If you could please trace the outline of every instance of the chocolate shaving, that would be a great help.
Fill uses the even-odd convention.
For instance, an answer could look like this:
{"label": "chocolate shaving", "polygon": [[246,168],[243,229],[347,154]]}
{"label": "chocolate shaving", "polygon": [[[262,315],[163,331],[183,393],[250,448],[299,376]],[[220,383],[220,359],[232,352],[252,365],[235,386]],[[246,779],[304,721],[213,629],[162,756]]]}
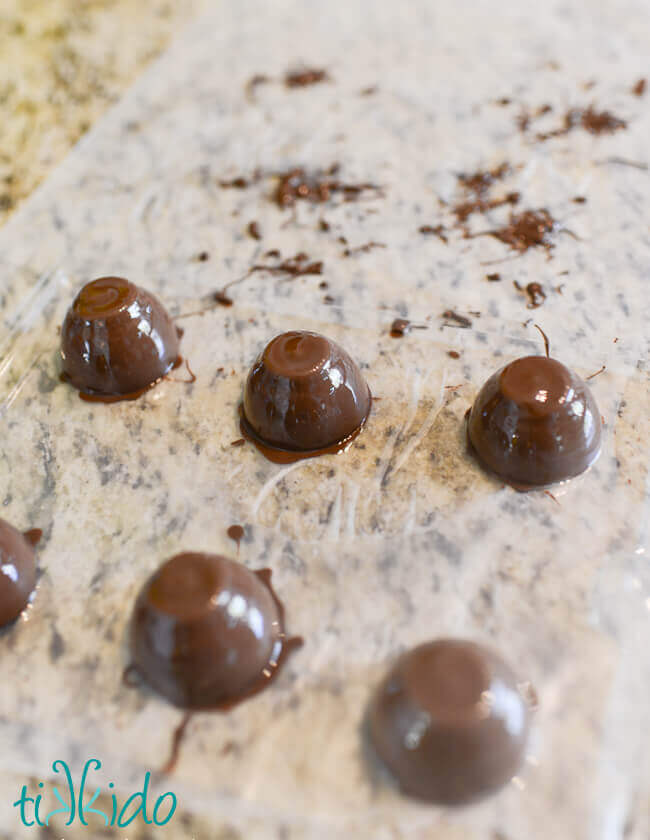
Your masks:
{"label": "chocolate shaving", "polygon": [[511,214],[508,224],[501,228],[477,234],[473,236],[489,235],[497,239],[522,255],[532,247],[543,247],[549,255],[554,245],[549,236],[557,227],[555,221],[545,208],[537,210],[527,210],[517,214]]}
{"label": "chocolate shaving", "polygon": [[231,179],[224,180],[220,180],[219,183],[220,186],[225,189],[245,189],[249,187],[252,182],[246,178],[242,176],[238,176]]}
{"label": "chocolate shaving", "polygon": [[445,326],[455,326],[459,328],[470,328],[472,325],[472,321],[468,318],[459,314],[452,310],[445,310],[441,316],[448,322],[442,325]]}
{"label": "chocolate shaving", "polygon": [[594,378],[602,373],[606,370],[606,366],[604,363],[601,368],[592,374],[586,377],[586,380],[590,380]]}
{"label": "chocolate shaving", "polygon": [[294,168],[278,176],[279,180],[277,186],[272,195],[272,200],[282,209],[291,208],[300,200],[304,200],[314,203],[323,203],[329,201],[333,194],[338,193],[342,195],[345,201],[356,201],[365,191],[379,191],[380,187],[371,183],[347,184],[333,177],[340,169],[339,164],[335,164],[327,170],[310,173],[302,168]]}
{"label": "chocolate shaving", "polygon": [[449,241],[445,234],[445,230],[444,225],[440,224],[435,226],[428,225],[424,225],[419,228],[419,232],[426,235],[435,235],[445,243]]}
{"label": "chocolate shaving", "polygon": [[609,134],[627,128],[627,122],[617,117],[608,111],[596,111],[592,105],[585,109],[575,108],[569,109],[566,113],[561,126],[547,132],[541,132],[535,135],[538,141],[545,141],[552,138],[566,135],[576,128],[580,128],[595,135]]}
{"label": "chocolate shaving", "polygon": [[539,331],[542,336],[544,342],[546,357],[550,359],[550,343],[548,338],[546,334],[538,324],[534,324],[535,328]]}
{"label": "chocolate shaving", "polygon": [[223,290],[219,290],[213,294],[213,300],[220,305],[225,307],[229,307],[233,305],[233,300],[225,294],[225,289],[221,289]]}
{"label": "chocolate shaving", "polygon": [[303,87],[331,80],[326,70],[314,68],[302,68],[287,72],[284,79],[285,85],[289,88],[294,88]]}
{"label": "chocolate shaving", "polygon": [[363,245],[352,248],[346,248],[343,252],[343,257],[349,257],[359,253],[366,253],[373,249],[380,248],[386,248],[387,246],[383,243],[372,241],[368,242]]}
{"label": "chocolate shaving", "polygon": [[537,282],[530,282],[524,288],[516,281],[514,281],[514,285],[517,290],[526,293],[530,299],[526,307],[531,309],[540,307],[546,298],[546,294],[544,291],[542,286]]}
{"label": "chocolate shaving", "polygon": [[633,95],[639,97],[643,96],[646,90],[647,84],[647,80],[644,78],[640,78],[633,87],[632,90]]}
{"label": "chocolate shaving", "polygon": [[258,223],[255,221],[251,221],[247,227],[247,231],[249,235],[252,238],[256,240],[262,240],[262,235]]}
{"label": "chocolate shaving", "polygon": [[311,261],[306,253],[301,252],[292,257],[286,258],[281,262],[274,265],[259,264],[252,266],[249,271],[249,275],[258,271],[264,271],[273,274],[285,274],[290,277],[294,278],[306,275],[321,275],[323,271],[323,261]]}

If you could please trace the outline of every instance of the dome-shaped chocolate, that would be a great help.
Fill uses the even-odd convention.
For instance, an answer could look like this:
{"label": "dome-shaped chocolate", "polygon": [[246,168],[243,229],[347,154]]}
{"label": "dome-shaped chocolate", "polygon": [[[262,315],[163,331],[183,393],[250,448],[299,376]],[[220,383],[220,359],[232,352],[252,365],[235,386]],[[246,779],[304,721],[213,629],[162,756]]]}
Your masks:
{"label": "dome-shaped chocolate", "polygon": [[523,487],[543,486],[578,475],[588,468],[598,457],[601,440],[601,417],[594,399],[586,383],[555,359],[538,356],[528,356],[513,361],[490,377],[479,392],[469,415],[468,426],[469,441],[481,463],[501,478]]}
{"label": "dome-shaped chocolate", "polygon": [[306,331],[292,331],[277,336],[267,346],[251,368],[245,387],[242,422],[244,431],[270,449],[288,452],[317,454],[334,446],[347,443],[363,426],[371,408],[370,391],[357,365],[342,348],[322,335]]}
{"label": "dome-shaped chocolate", "polygon": [[36,567],[35,554],[33,546],[26,536],[0,518],[0,627],[8,624],[17,618],[29,602],[36,583]]}
{"label": "dome-shaped chocolate", "polygon": [[163,377],[177,363],[179,350],[179,337],[177,329],[164,307],[155,296],[124,279],[115,277],[103,277],[86,284],[79,293],[68,311],[62,328],[61,351],[64,377],[84,395],[101,398],[128,398],[137,396]]}
{"label": "dome-shaped chocolate", "polygon": [[233,703],[258,690],[271,680],[283,655],[286,644],[283,622],[283,610],[269,585],[269,571],[253,572],[241,564],[218,555],[186,553],[175,556],[162,565],[147,581],[137,599],[131,623],[131,651],[133,664],[142,677],[157,691],[177,706],[190,709],[213,708]]}
{"label": "dome-shaped chocolate", "polygon": [[376,751],[396,779],[405,794],[428,801],[443,804],[459,804],[469,802],[501,787],[515,774],[523,759],[529,728],[529,706],[519,690],[514,674],[498,655],[481,645],[461,640],[442,639],[420,645],[401,656],[377,690],[371,702],[369,713],[370,736]]}

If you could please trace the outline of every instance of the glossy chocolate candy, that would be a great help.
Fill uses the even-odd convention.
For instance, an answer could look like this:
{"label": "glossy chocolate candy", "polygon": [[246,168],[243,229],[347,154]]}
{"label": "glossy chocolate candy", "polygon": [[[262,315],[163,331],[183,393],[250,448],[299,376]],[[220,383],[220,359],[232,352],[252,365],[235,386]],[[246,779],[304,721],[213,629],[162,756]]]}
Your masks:
{"label": "glossy chocolate candy", "polygon": [[585,382],[556,360],[541,356],[528,356],[511,362],[488,379],[475,400],[468,419],[468,435],[471,446],[482,464],[501,478],[523,489],[546,485],[578,475],[588,468],[599,456],[601,440],[601,416],[590,390]]}
{"label": "glossy chocolate candy", "polygon": [[225,708],[259,691],[271,681],[288,652],[300,642],[295,639],[286,639],[284,627],[284,610],[271,588],[269,570],[251,571],[241,564],[218,555],[190,553],[175,556],[162,565],[145,584],[136,602],[131,625],[131,650],[133,667],[153,688],[177,706],[188,709]]}
{"label": "glossy chocolate candy", "polygon": [[15,620],[29,603],[36,584],[36,566],[34,546],[40,536],[40,532],[31,532],[24,534],[0,518],[0,628]]}
{"label": "glossy chocolate candy", "polygon": [[273,460],[286,461],[343,449],[363,427],[371,407],[370,391],[357,365],[342,348],[322,335],[306,331],[292,331],[276,336],[254,363],[246,382],[242,413],[242,432]]}
{"label": "glossy chocolate candy", "polygon": [[86,398],[108,401],[135,398],[157,382],[179,362],[179,332],[164,307],[153,295],[124,279],[115,277],[103,277],[86,284],[78,294],[67,314],[62,329],[61,353],[63,362],[63,376]]}
{"label": "glossy chocolate candy", "polygon": [[515,775],[524,755],[529,727],[530,707],[509,666],[496,653],[480,645],[462,640],[442,639],[423,644],[403,654],[397,661],[375,693],[369,711],[370,734],[375,750],[396,779],[405,794],[438,804],[464,804],[497,790]]}

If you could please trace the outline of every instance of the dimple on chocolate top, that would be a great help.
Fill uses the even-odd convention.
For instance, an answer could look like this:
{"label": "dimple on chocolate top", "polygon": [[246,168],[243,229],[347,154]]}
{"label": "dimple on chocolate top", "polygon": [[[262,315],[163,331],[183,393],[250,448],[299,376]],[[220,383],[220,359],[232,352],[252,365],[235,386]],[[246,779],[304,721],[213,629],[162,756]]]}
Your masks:
{"label": "dimple on chocolate top", "polygon": [[245,566],[222,556],[196,553],[183,553],[175,556],[162,565],[149,579],[139,594],[132,618],[130,643],[133,663],[144,679],[157,691],[176,705],[185,708],[213,708],[234,702],[257,690],[272,677],[281,656],[285,637],[282,609],[263,574],[250,571]]}
{"label": "dimple on chocolate top", "polygon": [[277,336],[270,342],[254,364],[246,382],[242,416],[254,434],[268,447],[291,451],[310,451],[321,450],[350,438],[364,423],[370,411],[371,394],[358,366],[340,346],[321,335],[307,331],[292,331]]}
{"label": "dimple on chocolate top", "polygon": [[36,565],[34,547],[23,534],[5,521],[0,518],[0,627],[10,623],[18,617],[22,611],[28,604],[36,582]]}
{"label": "dimple on chocolate top", "polygon": [[64,377],[83,394],[110,397],[136,396],[156,382],[169,371],[178,359],[179,347],[178,331],[164,307],[156,297],[122,278],[104,277],[91,281],[82,288],[67,313],[62,329],[61,351]]}
{"label": "dimple on chocolate top", "polygon": [[468,423],[469,440],[478,458],[486,467],[505,480],[524,486],[542,486],[578,475],[592,464],[600,453],[601,435],[601,417],[595,401],[586,383],[555,359],[538,356],[527,356],[511,362],[488,379],[478,395],[471,410]]}
{"label": "dimple on chocolate top", "polygon": [[501,787],[515,774],[523,758],[529,729],[529,706],[518,689],[515,675],[502,659],[488,648],[464,640],[442,639],[423,644],[403,654],[380,685],[371,702],[369,713],[370,734],[375,750],[396,779],[404,793],[423,800],[443,804],[459,804],[469,802]]}

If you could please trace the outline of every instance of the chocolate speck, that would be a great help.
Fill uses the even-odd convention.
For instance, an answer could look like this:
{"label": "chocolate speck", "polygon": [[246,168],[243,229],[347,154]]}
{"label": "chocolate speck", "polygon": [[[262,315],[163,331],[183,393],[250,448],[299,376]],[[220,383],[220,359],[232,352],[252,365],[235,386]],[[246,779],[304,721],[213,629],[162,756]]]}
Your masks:
{"label": "chocolate speck", "polygon": [[396,338],[401,338],[410,332],[411,328],[411,323],[408,319],[396,318],[392,323],[390,330],[391,337]]}
{"label": "chocolate speck", "polygon": [[199,262],[204,262],[208,261],[210,256],[208,252],[206,251],[202,251],[196,256],[196,260]]}
{"label": "chocolate speck", "polygon": [[331,226],[330,225],[324,218],[320,218],[318,226],[318,229],[323,232],[327,232],[329,231]]}
{"label": "chocolate speck", "polygon": [[292,71],[288,71],[285,76],[285,85],[289,88],[303,87],[331,80],[326,70],[314,68],[301,68]]}
{"label": "chocolate speck", "polygon": [[491,273],[486,275],[486,278],[488,282],[500,282],[501,280],[501,275],[498,273]]}
{"label": "chocolate speck", "polygon": [[247,227],[247,231],[250,237],[256,240],[262,240],[262,235],[258,223],[255,221],[251,221]]}
{"label": "chocolate speck", "polygon": [[260,271],[264,271],[273,274],[284,274],[293,278],[306,275],[321,275],[323,271],[323,262],[319,260],[315,261],[311,261],[307,254],[300,252],[294,256],[287,258],[280,262],[274,265],[258,264],[251,267],[249,274]]}
{"label": "chocolate speck", "polygon": [[446,320],[443,326],[454,326],[460,328],[470,328],[472,325],[472,321],[468,318],[453,311],[448,309],[443,312],[441,317]]}
{"label": "chocolate speck", "polygon": [[239,447],[244,445],[245,444],[245,440],[244,438],[240,438],[233,441],[229,444],[233,447]]}
{"label": "chocolate speck", "polygon": [[225,307],[229,307],[233,305],[233,300],[229,297],[227,295],[224,290],[219,290],[213,294],[213,300],[220,305]]}
{"label": "chocolate speck", "polygon": [[270,249],[272,250],[268,250],[265,254],[265,257],[270,258],[278,258],[282,255],[281,254],[280,250],[276,249]]}
{"label": "chocolate speck", "polygon": [[360,246],[353,248],[346,248],[343,252],[343,257],[349,257],[355,255],[355,254],[366,253],[373,249],[382,248],[388,247],[383,243],[371,241]]}
{"label": "chocolate speck", "polygon": [[647,84],[647,80],[644,78],[640,78],[633,87],[632,90],[633,95],[639,97],[643,96],[646,90]]}
{"label": "chocolate speck", "polygon": [[424,225],[419,228],[419,232],[425,235],[435,235],[445,243],[449,241],[445,234],[445,230],[444,225],[440,224],[435,226],[428,225]]}
{"label": "chocolate speck", "polygon": [[360,94],[362,96],[369,96],[373,95],[378,92],[378,88],[377,84],[361,89]]}
{"label": "chocolate speck", "polygon": [[370,183],[347,184],[334,177],[340,168],[339,164],[334,164],[327,170],[310,173],[302,168],[294,168],[278,175],[279,180],[276,188],[272,195],[272,199],[282,210],[292,207],[300,200],[304,200],[314,203],[323,203],[329,201],[333,194],[337,193],[342,195],[345,201],[355,201],[366,191],[379,191],[379,187]]}
{"label": "chocolate speck", "polygon": [[329,284],[328,285],[327,281],[322,281],[319,283],[319,287],[320,289],[324,289],[328,288]]}
{"label": "chocolate speck", "polygon": [[335,298],[332,296],[328,294],[323,297],[323,302],[326,304],[330,305],[334,303],[335,303]]}
{"label": "chocolate speck", "polygon": [[579,204],[583,204],[587,202],[587,198],[584,196],[577,196],[572,199],[573,203]]}
{"label": "chocolate speck", "polygon": [[246,189],[250,185],[250,181],[246,178],[242,176],[238,176],[232,179],[220,180],[219,183],[220,186],[225,189]]}
{"label": "chocolate speck", "polygon": [[540,307],[546,298],[546,294],[544,291],[542,286],[537,282],[530,282],[524,288],[516,281],[514,281],[515,288],[519,291],[524,292],[528,295],[529,299],[527,306],[530,309]]}
{"label": "chocolate speck", "polygon": [[511,98],[507,97],[502,97],[496,100],[496,104],[500,106],[507,106],[511,104],[512,102]]}
{"label": "chocolate speck", "polygon": [[454,350],[450,350],[447,354],[450,358],[454,359],[458,359],[460,358],[460,354],[459,352]]}

